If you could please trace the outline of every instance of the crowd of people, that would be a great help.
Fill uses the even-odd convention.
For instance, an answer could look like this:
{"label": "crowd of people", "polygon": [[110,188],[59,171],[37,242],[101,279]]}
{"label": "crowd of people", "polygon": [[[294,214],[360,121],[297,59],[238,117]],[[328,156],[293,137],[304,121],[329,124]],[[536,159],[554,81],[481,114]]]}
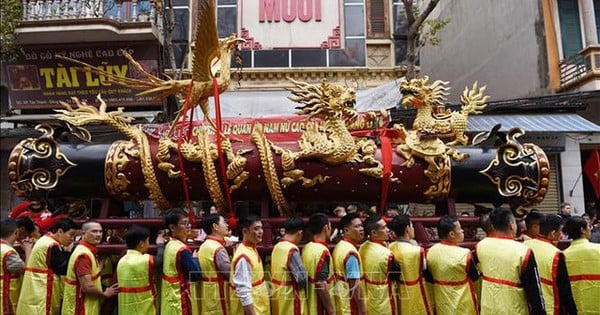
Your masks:
{"label": "crowd of people", "polygon": [[[270,262],[263,260],[257,247],[262,241],[264,230],[261,218],[250,213],[237,221],[241,239],[230,256],[225,242],[230,232],[227,220],[216,212],[203,217],[201,227],[206,236],[198,250],[192,250],[187,242],[192,226],[186,213],[180,209],[173,209],[164,216],[166,231],[156,237],[156,255],[149,255],[151,231],[134,224],[122,235],[128,250],[117,260],[114,281],[103,281],[108,260],[98,259],[97,246],[102,241],[103,227],[93,219],[79,226],[67,218],[59,220],[33,244],[30,237],[36,230],[12,219],[2,220],[0,256],[2,260],[0,295],[2,314],[100,314],[104,300],[117,299],[119,314],[369,314],[600,314],[600,245],[589,242],[595,217],[532,213],[525,221],[524,241],[517,241],[517,221],[509,209],[497,208],[487,215],[483,225],[488,235],[472,250],[458,246],[465,238],[458,216],[442,216],[436,226],[440,242],[427,249],[417,245],[412,218],[397,213],[387,218],[373,213],[366,218],[355,212],[335,211],[340,218],[337,229],[338,237],[332,239],[333,229],[328,215],[321,213],[311,215],[307,224],[301,217],[290,217],[284,223],[280,237],[270,253]],[[567,237],[572,241],[564,252],[555,247],[558,241]],[[23,253],[18,253],[12,246],[18,240]],[[310,235],[310,242],[303,244],[306,234]],[[75,235],[82,235],[75,247]]]}

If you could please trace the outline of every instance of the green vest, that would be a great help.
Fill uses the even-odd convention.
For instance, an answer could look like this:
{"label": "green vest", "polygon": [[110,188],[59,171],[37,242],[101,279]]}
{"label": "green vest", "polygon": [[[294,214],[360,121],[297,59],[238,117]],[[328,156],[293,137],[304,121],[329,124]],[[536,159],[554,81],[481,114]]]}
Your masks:
{"label": "green vest", "polygon": [[304,290],[298,287],[293,277],[289,268],[290,258],[294,252],[299,252],[298,246],[288,241],[281,241],[274,246],[271,257],[271,282],[272,286],[271,307],[271,315],[301,315],[305,307],[306,300]]}
{"label": "green vest", "polygon": [[433,314],[431,300],[423,276],[424,263],[425,257],[423,248],[406,242],[395,241],[390,245],[390,249],[393,254],[396,261],[400,266],[401,274],[401,279],[398,287],[399,293],[400,314],[413,314],[417,315],[424,314]]}
{"label": "green vest", "polygon": [[10,312],[14,313],[20,290],[20,281],[19,277],[10,275],[6,268],[7,264],[6,260],[9,255],[13,253],[17,253],[15,249],[10,246],[6,242],[2,241],[0,245],[0,257],[2,265],[0,269],[0,303],[2,314]]}
{"label": "green vest", "polygon": [[324,310],[317,295],[316,286],[317,278],[320,271],[325,260],[325,257],[329,257],[329,272],[327,281],[328,285],[328,288],[331,300],[333,303],[333,288],[334,290],[333,281],[333,262],[328,247],[323,243],[312,241],[305,245],[302,252],[302,259],[307,272],[308,279],[307,292],[306,294],[307,298],[307,310],[308,314],[323,314]]}
{"label": "green vest", "polygon": [[190,299],[189,284],[185,281],[183,273],[181,270],[180,257],[182,251],[190,249],[184,243],[176,239],[172,239],[166,244],[163,257],[163,269],[161,293],[161,315],[186,315],[190,313],[191,309],[189,303]]}
{"label": "green vest", "polygon": [[556,281],[558,262],[561,253],[559,249],[554,246],[550,241],[536,238],[525,241],[524,244],[532,249],[535,257],[541,284],[542,293],[544,298],[546,313],[549,315],[553,314],[558,315],[560,307],[557,282]]}
{"label": "green vest", "polygon": [[81,286],[75,272],[75,264],[80,256],[86,255],[91,261],[92,268],[91,279],[94,285],[98,290],[102,291],[98,262],[94,253],[95,248],[85,242],[81,242],[74,250],[69,260],[65,281],[62,310],[62,315],[100,315],[101,298],[96,296],[84,294],[81,290]]}
{"label": "green vest", "polygon": [[[335,247],[332,254],[335,282],[334,299],[336,311],[336,314],[344,315],[348,315],[352,314],[352,309],[356,309],[357,306],[352,307],[353,302],[350,297],[350,287],[347,280],[346,263],[348,259],[351,255],[354,255],[358,261],[359,269],[361,265],[361,261],[359,253],[355,245],[346,239],[341,239]],[[362,291],[362,286],[358,289]]]}
{"label": "green vest", "polygon": [[435,309],[437,314],[457,314],[474,315],[478,313],[478,306],[476,294],[473,281],[469,278],[468,273],[471,263],[471,250],[447,243],[443,241],[429,248],[426,256],[427,266],[433,276],[434,282],[434,291]]}
{"label": "green vest", "polygon": [[564,252],[568,274],[572,289],[573,297],[578,310],[578,314],[600,314],[600,244],[590,243],[586,238],[581,238],[571,242],[571,244]]}
{"label": "green vest", "polygon": [[366,299],[367,315],[398,314],[397,307],[397,302],[393,294],[394,284],[388,278],[388,274],[391,268],[391,264],[393,260],[393,256],[390,250],[383,243],[366,240],[360,247],[359,252],[363,269],[364,281],[364,288]]}
{"label": "green vest", "polygon": [[118,308],[119,314],[125,315],[138,314],[157,314],[155,302],[156,296],[156,292],[154,284],[154,261],[153,256],[147,254],[143,254],[139,251],[130,249],[119,261],[117,267],[117,282],[119,286],[118,301]]}
{"label": "green vest", "polygon": [[192,285],[198,288],[196,296],[192,296],[198,300],[198,303],[193,303],[193,309],[201,309],[197,314],[208,315],[229,314],[229,289],[225,278],[222,274],[217,272],[216,259],[216,255],[219,250],[225,250],[223,244],[224,242],[209,235],[199,249],[198,254],[200,265],[202,272],[202,280],[197,283]]}
{"label": "green vest", "polygon": [[476,245],[476,251],[482,275],[481,312],[482,315],[493,314],[528,314],[528,305],[524,291],[520,279],[524,263],[530,258],[531,250],[526,246],[511,239],[496,237],[487,237]]}
{"label": "green vest", "polygon": [[21,293],[19,297],[16,313],[18,315],[40,314],[53,315],[59,315],[63,293],[64,279],[52,271],[49,266],[51,249],[56,246],[60,246],[59,242],[51,235],[47,234],[36,241],[28,261],[23,278]]}
{"label": "green vest", "polygon": [[[265,282],[263,265],[260,257],[255,247],[250,244],[246,244],[242,242],[236,249],[232,260],[230,278],[230,284],[232,288],[234,287],[233,278],[235,270],[235,266],[240,259],[244,258],[249,262],[252,273],[251,277],[252,285],[251,295],[253,303],[254,312],[258,315],[266,315],[270,314],[270,308],[268,288]],[[230,296],[230,306],[231,314],[238,315],[243,315],[244,313],[243,308],[236,292],[232,292]]]}

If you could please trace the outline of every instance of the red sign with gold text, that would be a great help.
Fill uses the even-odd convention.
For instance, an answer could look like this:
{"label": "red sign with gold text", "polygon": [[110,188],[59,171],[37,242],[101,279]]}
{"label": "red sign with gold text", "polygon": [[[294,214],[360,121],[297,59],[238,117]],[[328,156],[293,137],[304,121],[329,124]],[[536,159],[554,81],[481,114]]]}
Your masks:
{"label": "red sign with gold text", "polygon": [[[270,141],[294,141],[299,138],[306,128],[307,123],[306,116],[292,115],[290,116],[283,116],[260,118],[223,118],[222,125],[222,130],[224,135],[244,141],[248,141],[256,124],[259,123],[263,125],[264,131]],[[348,126],[350,131],[366,130],[386,127],[390,121],[389,116],[385,117],[378,115],[376,120],[369,119],[365,113],[359,113],[359,117]],[[167,135],[170,124],[149,124],[147,125],[141,125],[142,130],[150,136],[158,139]],[[195,121],[193,124],[191,141],[195,143],[196,137],[201,129],[205,128],[209,128],[209,133],[214,136],[214,132],[207,121]],[[187,135],[189,130],[187,122],[182,122],[174,128],[173,137],[177,138],[182,134]],[[317,119],[318,124],[322,126],[324,122]]]}
{"label": "red sign with gold text", "polygon": [[60,108],[59,101],[65,101],[70,102],[71,97],[76,97],[90,104],[97,104],[96,95],[100,94],[110,107],[144,106],[161,105],[162,101],[146,97],[135,97],[139,91],[114,84],[105,77],[88,71],[77,71],[75,64],[55,58],[55,55],[61,55],[76,59],[92,65],[102,67],[107,71],[119,76],[142,79],[140,75],[122,54],[121,49],[125,50],[131,54],[135,60],[139,62],[145,70],[157,76],[160,70],[159,57],[159,46],[155,43],[123,43],[117,44],[95,43],[84,45],[54,46],[23,46],[24,56],[22,60],[5,65],[2,69],[8,80],[9,96],[11,108],[22,109]]}

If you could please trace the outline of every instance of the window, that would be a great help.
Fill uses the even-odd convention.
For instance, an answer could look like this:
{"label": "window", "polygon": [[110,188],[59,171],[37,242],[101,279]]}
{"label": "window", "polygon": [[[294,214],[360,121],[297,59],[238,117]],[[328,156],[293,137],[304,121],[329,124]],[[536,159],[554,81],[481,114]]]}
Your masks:
{"label": "window", "polygon": [[563,59],[576,54],[583,48],[582,44],[580,22],[578,2],[577,0],[558,0],[558,5],[560,25],[563,54]]}
{"label": "window", "polygon": [[389,33],[387,19],[387,0],[372,0],[367,2],[367,9],[369,18],[368,25],[368,38],[389,38]]}
{"label": "window", "polygon": [[395,55],[396,65],[400,65],[405,63],[406,59],[407,47],[407,40],[408,22],[407,22],[405,9],[403,3],[399,0],[395,0],[393,4],[393,20],[394,26],[393,37],[395,44]]}
{"label": "window", "polygon": [[[175,59],[176,67],[180,68],[182,66],[185,56],[188,51],[190,38],[191,35],[189,31],[190,25],[190,17],[189,0],[172,0],[175,18],[174,19],[174,29],[172,34],[173,48]],[[169,60],[166,57],[165,60]]]}
{"label": "window", "polygon": [[[366,62],[365,31],[365,7],[364,0],[343,0],[343,25],[335,30],[333,36],[339,36],[339,41],[343,41],[340,48],[331,48],[327,47],[299,49],[261,49],[258,45],[250,50],[244,50],[240,52],[243,62],[243,68],[262,68],[317,67],[331,67],[364,66]],[[217,13],[219,36],[224,37],[239,30],[237,11],[239,10],[236,0],[219,0],[217,7]],[[243,33],[237,35],[243,38]],[[338,0],[325,0],[329,2]]]}

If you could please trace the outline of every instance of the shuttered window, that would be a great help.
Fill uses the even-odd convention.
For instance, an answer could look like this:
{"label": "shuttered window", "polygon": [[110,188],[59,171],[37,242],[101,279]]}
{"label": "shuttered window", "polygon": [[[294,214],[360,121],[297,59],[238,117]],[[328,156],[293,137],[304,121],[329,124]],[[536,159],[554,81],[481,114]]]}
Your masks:
{"label": "shuttered window", "polygon": [[387,20],[387,0],[372,0],[367,2],[367,7],[369,19],[368,30],[368,34],[369,38],[385,38],[389,37],[388,31]]}
{"label": "shuttered window", "polygon": [[558,4],[560,24],[563,53],[563,59],[576,54],[583,48],[582,44],[579,11],[577,0],[558,0]]}

